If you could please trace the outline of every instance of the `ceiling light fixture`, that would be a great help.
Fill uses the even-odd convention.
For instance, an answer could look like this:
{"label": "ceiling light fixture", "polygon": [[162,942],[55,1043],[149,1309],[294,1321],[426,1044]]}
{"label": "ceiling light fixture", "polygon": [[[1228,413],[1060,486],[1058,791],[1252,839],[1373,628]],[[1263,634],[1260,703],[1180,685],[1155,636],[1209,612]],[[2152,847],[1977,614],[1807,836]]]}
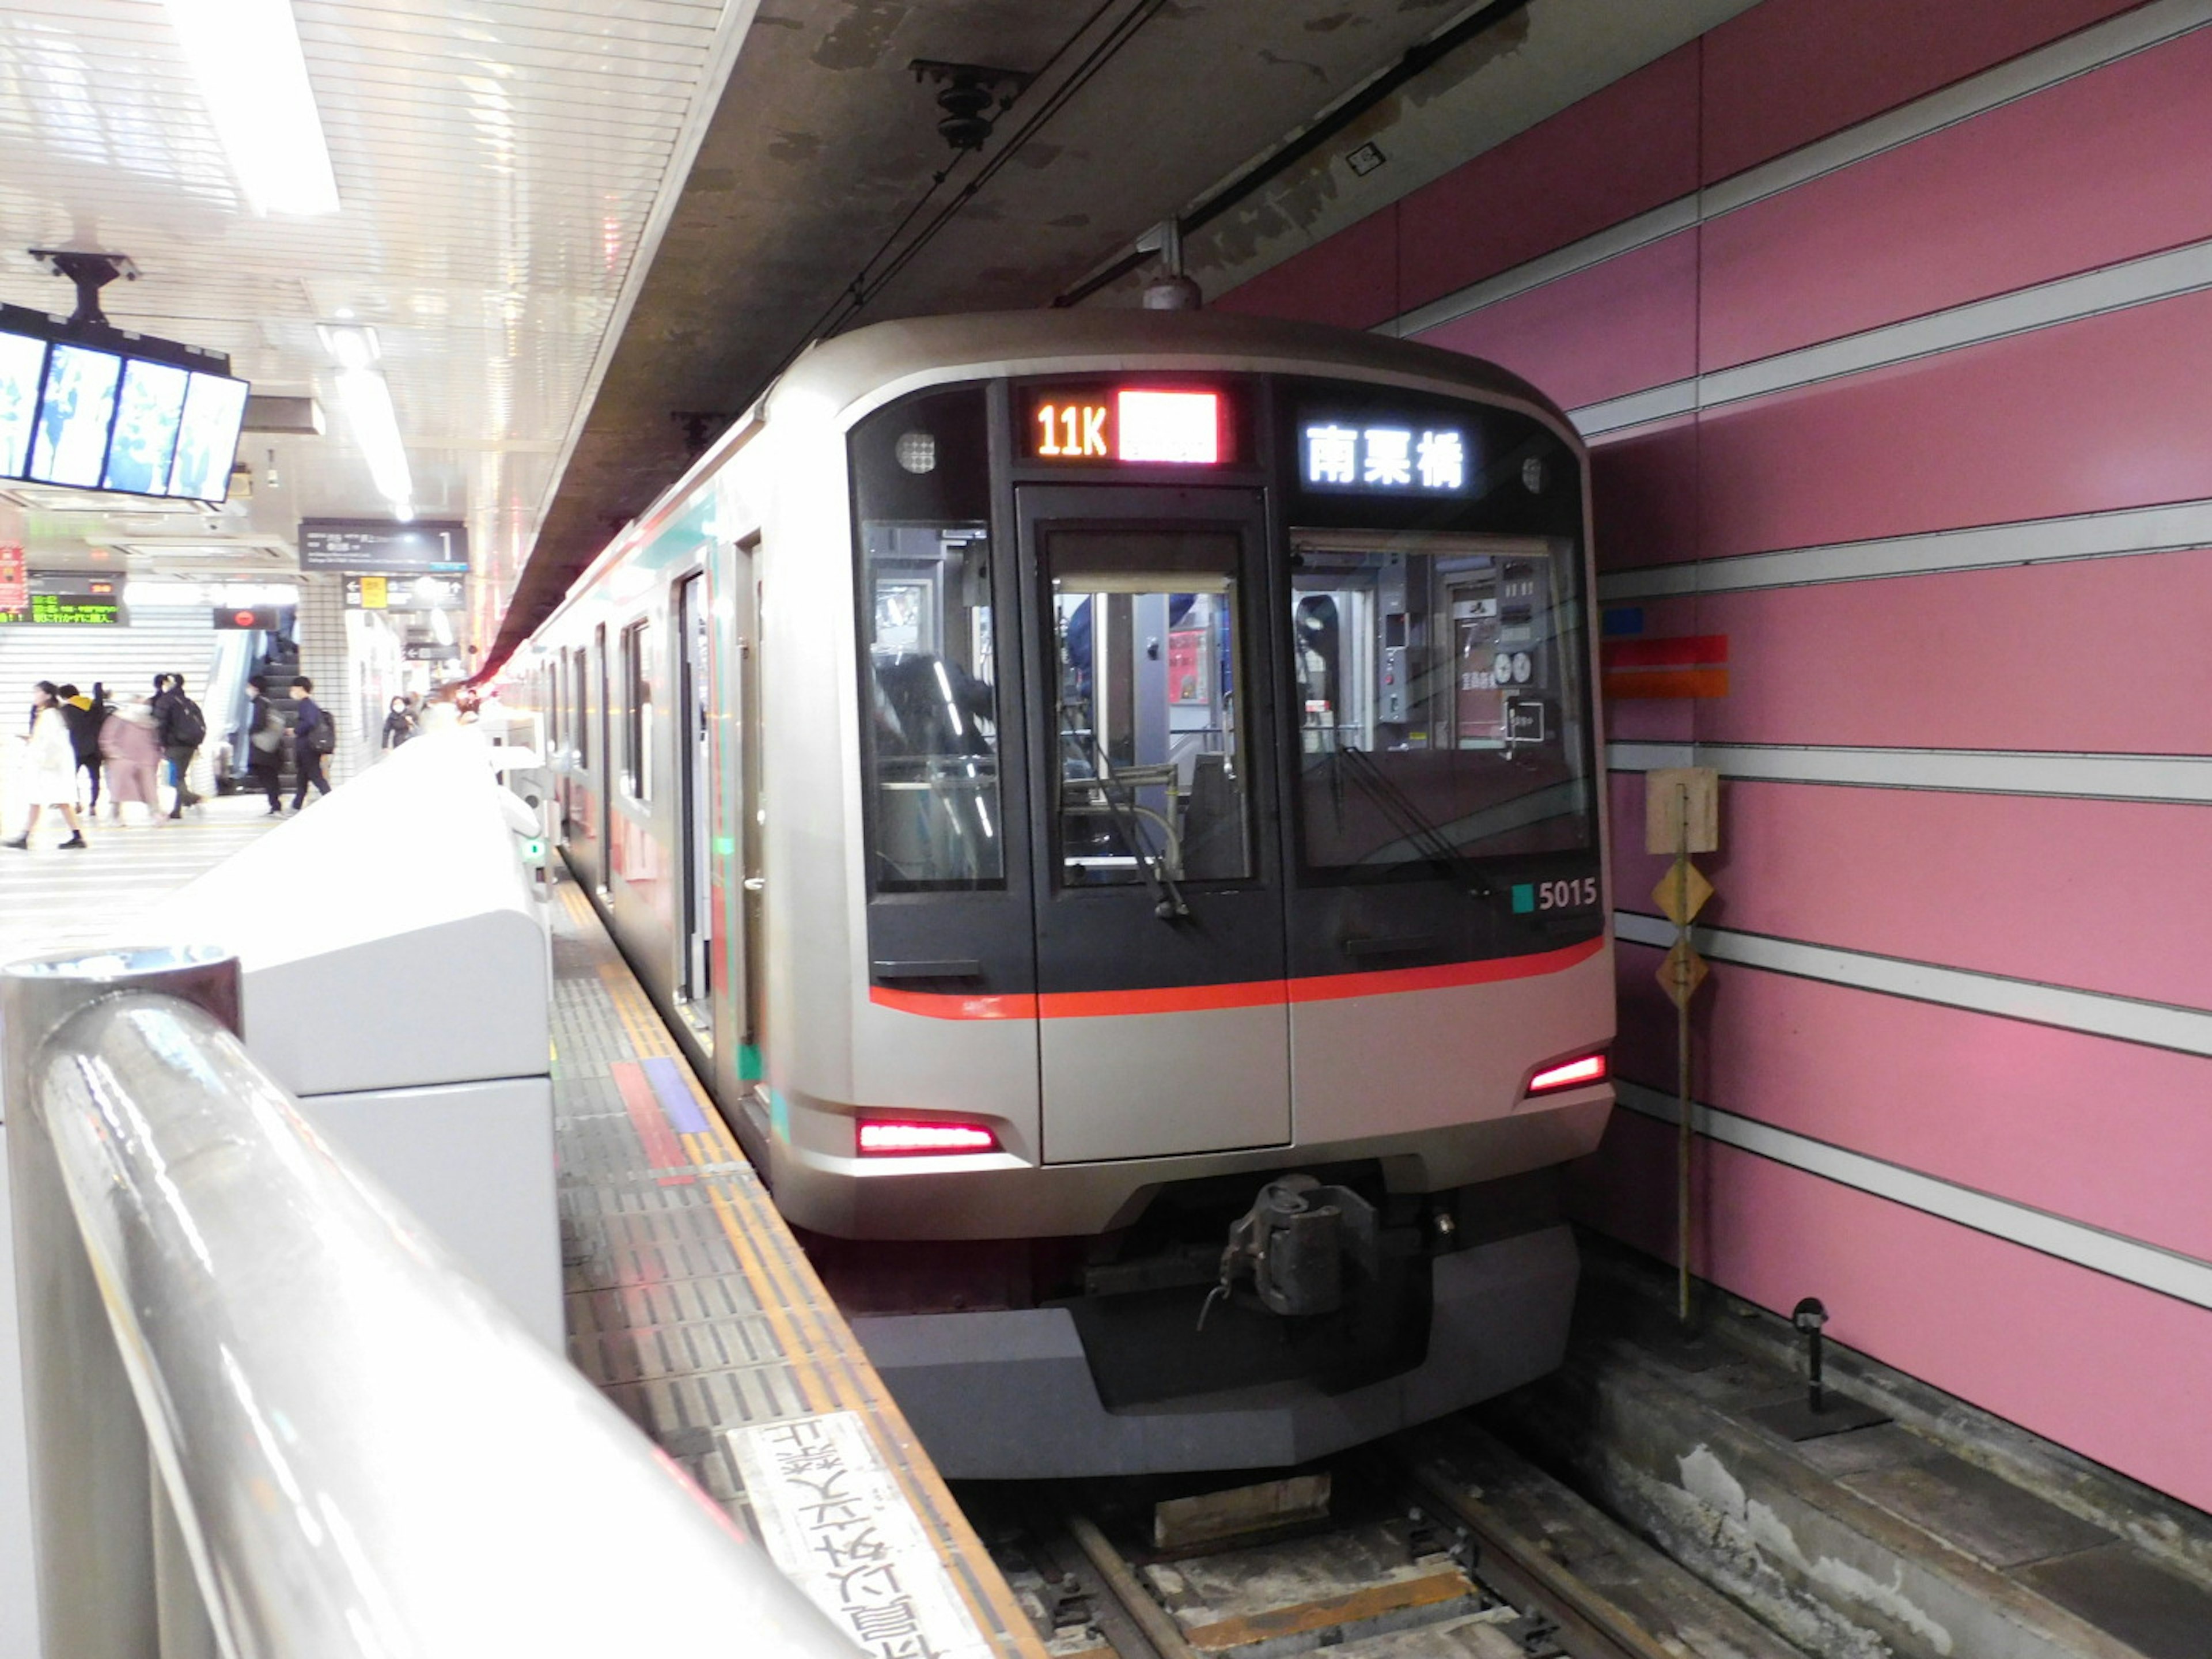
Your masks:
{"label": "ceiling light fixture", "polygon": [[290,0],[166,0],[167,9],[214,126],[247,202],[255,214],[335,214],[341,204]]}
{"label": "ceiling light fixture", "polygon": [[388,383],[380,366],[380,350],[375,331],[367,326],[328,324],[319,328],[323,342],[339,368],[337,385],[355,438],[368,465],[374,486],[402,521],[413,519],[411,475]]}

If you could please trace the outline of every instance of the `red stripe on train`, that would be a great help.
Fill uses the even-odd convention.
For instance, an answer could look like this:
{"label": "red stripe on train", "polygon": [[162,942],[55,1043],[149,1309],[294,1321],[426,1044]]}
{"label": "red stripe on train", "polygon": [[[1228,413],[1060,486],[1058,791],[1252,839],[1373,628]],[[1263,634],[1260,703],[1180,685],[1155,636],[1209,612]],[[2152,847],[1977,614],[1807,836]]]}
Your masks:
{"label": "red stripe on train", "polygon": [[871,1003],[898,1012],[952,1020],[1115,1017],[1207,1011],[1443,989],[1532,977],[1560,971],[1595,957],[1605,945],[1599,938],[1549,951],[1486,961],[1291,979],[1130,990],[1004,995],[919,993],[878,987],[870,988]]}

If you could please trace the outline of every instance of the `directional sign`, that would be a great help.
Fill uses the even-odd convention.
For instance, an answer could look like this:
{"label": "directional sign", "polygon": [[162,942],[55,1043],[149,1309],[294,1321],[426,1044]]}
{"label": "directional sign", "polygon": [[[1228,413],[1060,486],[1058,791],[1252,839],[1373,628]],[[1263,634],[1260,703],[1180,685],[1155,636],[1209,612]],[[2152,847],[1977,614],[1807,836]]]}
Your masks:
{"label": "directional sign", "polygon": [[385,520],[301,520],[298,541],[301,567],[305,569],[409,575],[433,572],[466,572],[470,564],[466,527],[459,522],[417,520],[404,523]]}

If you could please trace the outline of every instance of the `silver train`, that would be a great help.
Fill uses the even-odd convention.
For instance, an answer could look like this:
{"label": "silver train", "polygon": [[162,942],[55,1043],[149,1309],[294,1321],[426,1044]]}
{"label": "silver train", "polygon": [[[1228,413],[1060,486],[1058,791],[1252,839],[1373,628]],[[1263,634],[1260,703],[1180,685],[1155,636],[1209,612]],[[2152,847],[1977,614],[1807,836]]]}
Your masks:
{"label": "silver train", "polygon": [[1578,1264],[1556,1201],[1558,1165],[1595,1146],[1612,1102],[1605,1056],[1614,1030],[1584,453],[1565,416],[1530,387],[1485,363],[1385,338],[1218,314],[1047,312],[885,323],[817,347],[599,558],[504,677],[548,720],[568,865],[596,902],[939,1466],[958,1477],[1279,1466],[1480,1401],[1552,1369],[1562,1352]]}

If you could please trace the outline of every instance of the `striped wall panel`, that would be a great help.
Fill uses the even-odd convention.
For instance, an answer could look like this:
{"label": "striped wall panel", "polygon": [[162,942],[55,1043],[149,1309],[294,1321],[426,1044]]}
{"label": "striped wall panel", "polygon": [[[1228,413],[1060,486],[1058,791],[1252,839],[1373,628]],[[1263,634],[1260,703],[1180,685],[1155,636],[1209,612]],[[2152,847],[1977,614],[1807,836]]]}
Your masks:
{"label": "striped wall panel", "polygon": [[1698,1013],[1697,1267],[1778,1310],[1819,1293],[1842,1340],[2197,1504],[2212,1507],[2212,1450],[2166,1431],[2212,1354],[2212,1212],[2201,1198],[2212,1135],[2212,0],[1767,1],[1251,284],[1252,309],[1323,315],[1330,260],[1394,273],[1401,307],[1376,325],[1504,362],[1559,397],[1593,441],[1601,597],[1623,630],[1729,637],[1731,691],[1710,702],[1617,702],[1609,710],[1625,1111],[1575,1184],[1588,1220],[1671,1256],[1673,1015],[1651,976],[1672,932],[1648,896],[1661,868],[1638,845],[1644,770],[1703,763],[1723,774],[1723,850],[1706,862],[1719,893],[1697,935],[1717,969]]}
{"label": "striped wall panel", "polygon": [[[21,625],[0,629],[0,733],[21,732],[27,720],[32,686],[42,680],[76,684],[88,693],[94,681],[103,682],[112,702],[127,694],[150,696],[155,672],[180,672],[195,694],[204,697],[215,639],[210,611],[204,606],[158,609],[141,606],[131,611],[129,626],[115,628],[76,628]],[[204,749],[194,766],[193,787],[204,793],[212,793],[212,758]],[[11,834],[21,822],[20,804],[10,800],[4,809]]]}

